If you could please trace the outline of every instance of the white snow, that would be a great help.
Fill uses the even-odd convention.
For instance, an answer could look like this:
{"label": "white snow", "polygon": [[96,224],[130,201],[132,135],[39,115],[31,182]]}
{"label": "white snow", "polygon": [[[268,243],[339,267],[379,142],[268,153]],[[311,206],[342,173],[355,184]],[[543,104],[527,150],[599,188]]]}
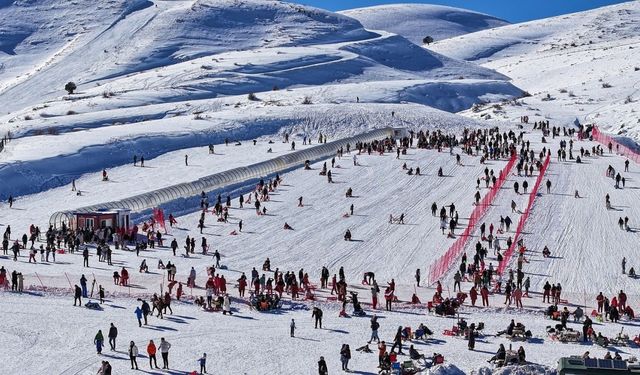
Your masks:
{"label": "white snow", "polygon": [[[621,259],[626,256],[627,268],[638,267],[640,166],[632,163],[624,173],[624,157],[612,154],[584,158],[581,164],[556,160],[560,137],[543,139],[532,123],[543,119],[558,127],[593,121],[615,134],[639,140],[638,105],[640,3],[632,2],[511,26],[490,16],[453,8],[425,5],[383,6],[346,11],[343,15],[274,0],[113,1],[0,1],[0,138],[10,130],[14,137],[0,154],[0,232],[11,224],[13,241],[35,224],[46,231],[51,213],[119,199],[289,153],[283,134],[289,133],[299,149],[313,147],[321,132],[330,140],[382,127],[439,130],[459,136],[465,128],[500,127],[502,131],[522,131],[536,153],[547,147],[553,159],[544,178],[552,181],[552,191],[538,194],[522,237],[528,249],[524,272],[531,280],[531,298],[524,298],[524,310],[504,305],[503,294],[491,295],[489,308],[462,306],[459,314],[470,322],[485,322],[485,334],[469,352],[463,339],[443,335],[457,320],[429,315],[423,305],[433,297],[433,287],[415,287],[414,272],[420,267],[423,281],[431,264],[456,240],[443,235],[429,206],[456,204],[463,227],[472,211],[477,180],[487,167],[497,172],[507,162],[463,155],[459,166],[449,152],[410,148],[405,155],[358,155],[354,166],[351,152],[335,162],[332,185],[318,174],[324,160],[313,164],[311,171],[293,170],[282,175],[283,183],[272,195],[266,216],[257,216],[251,203],[238,208],[238,194],[248,194],[250,185],[211,193],[233,196],[229,223],[217,222],[209,212],[202,236],[196,228],[200,213],[187,202],[173,202],[162,207],[179,221],[164,238],[166,246],[141,252],[114,250],[113,267],[97,261],[93,246],[89,269],[82,266],[82,254],[59,254],[55,262],[28,263],[25,249],[15,264],[9,255],[0,255],[0,266],[24,273],[26,293],[0,292],[1,369],[5,373],[95,374],[102,358],[110,360],[117,374],[130,372],[125,346],[132,339],[143,354],[149,339],[167,338],[171,343],[172,374],[196,370],[198,357],[207,351],[210,374],[315,374],[319,356],[326,357],[331,375],[340,371],[339,345],[349,343],[353,352],[349,368],[360,374],[378,373],[376,355],[355,352],[369,337],[369,318],[337,318],[342,304],[330,300],[328,290],[318,291],[316,302],[284,300],[283,311],[258,314],[237,296],[236,279],[270,257],[272,267],[296,272],[302,268],[316,285],[323,265],[333,274],[343,266],[351,289],[358,292],[368,316],[380,315],[380,336],[390,344],[397,327],[425,323],[436,333],[430,343],[412,342],[423,354],[443,353],[446,363],[423,374],[554,374],[559,356],[590,354],[602,357],[607,350],[592,344],[560,344],[547,337],[544,327],[558,323],[544,318],[540,292],[544,282],[560,283],[569,309],[581,304],[589,314],[600,291],[610,298],[623,288],[636,312],[640,310],[640,283],[621,273]],[[211,255],[182,256],[185,237],[207,238],[212,250],[220,250],[235,313],[232,317],[201,311],[192,304],[193,296],[203,295],[206,270],[214,262]],[[185,288],[185,300],[173,303],[174,313],[139,329],[133,313],[138,300],[166,288],[165,271],[156,268],[159,259],[177,264],[177,280],[185,283],[191,266],[197,271],[196,289]],[[496,370],[486,364],[500,343],[512,343],[494,334],[512,319],[523,322],[535,337],[524,345],[530,365]],[[535,177],[509,176],[483,220],[487,226],[507,214],[517,223],[520,214],[510,212],[512,199],[522,209],[528,197],[512,191],[513,182],[535,181]],[[105,287],[108,300],[100,312],[72,306],[69,289],[83,274]],[[364,272],[373,271],[381,286],[395,278],[399,301],[392,312],[371,309],[369,287],[359,283]],[[99,328],[106,334],[110,321],[120,328],[119,351],[96,355],[91,341]],[[611,337],[624,330],[631,338],[639,334],[637,320],[595,324],[595,330]],[[130,271],[132,288],[113,285],[112,274],[124,266]],[[310,309],[317,304],[325,311],[324,330],[313,330]],[[604,172],[610,164],[626,178],[625,189],[617,189]],[[573,156],[598,144],[574,139]],[[452,271],[443,278],[444,296],[453,296]],[[627,357],[637,354],[637,346],[608,348]],[[62,86],[72,80],[80,87],[75,94],[66,96]],[[421,167],[422,176],[409,176],[400,166]],[[287,336],[291,318],[298,323],[297,339]],[[425,32],[437,40],[425,49],[419,46]],[[405,214],[405,224],[388,224],[388,216]],[[145,156],[145,168],[131,166],[133,155]],[[479,232],[477,227],[466,251],[471,259]],[[631,231],[618,229],[618,218],[629,217]],[[176,257],[166,245],[175,237],[180,245]],[[150,273],[136,272],[143,258],[149,263]],[[420,306],[408,304],[414,292],[424,302]],[[604,195],[610,194],[613,210],[605,210]],[[10,194],[16,197],[12,210],[3,202]],[[111,181],[100,182],[102,168],[107,168]],[[245,225],[241,234],[231,235],[241,219]],[[355,241],[343,241],[345,230],[350,229]],[[548,245],[553,257],[542,258],[543,246]],[[72,180],[84,194],[76,196],[70,185]],[[313,139],[314,145],[302,145],[304,135]],[[352,187],[355,198],[344,197],[347,187]],[[216,155],[208,155],[208,144],[215,144]],[[353,202],[356,215],[344,217]],[[503,245],[512,232],[499,235]],[[498,264],[491,250],[487,262]],[[462,290],[468,292],[472,284],[463,281]],[[435,176],[440,166],[447,177]],[[149,369],[143,356],[138,366]],[[526,114],[530,124],[519,123]]]}
{"label": "white snow", "polygon": [[476,113],[468,113],[474,117],[489,115],[494,118],[516,120],[523,115],[530,115],[530,121],[548,119],[558,124],[571,125],[577,119],[582,123],[596,123],[602,128],[616,134],[640,140],[639,104],[638,89],[640,82],[640,26],[637,21],[640,16],[640,2],[626,2],[593,10],[496,28],[445,40],[435,43],[430,49],[454,58],[478,62],[482,66],[493,69],[511,78],[514,85],[530,93],[532,97],[519,100],[514,103],[503,103],[500,108],[486,106]]}
{"label": "white snow", "polygon": [[354,9],[338,12],[344,15],[357,19],[365,28],[373,30],[385,30],[403,36],[415,44],[423,45],[423,38],[430,36],[436,41],[478,31],[507,25],[508,22],[492,16],[464,9],[446,6],[429,4],[387,4]]}

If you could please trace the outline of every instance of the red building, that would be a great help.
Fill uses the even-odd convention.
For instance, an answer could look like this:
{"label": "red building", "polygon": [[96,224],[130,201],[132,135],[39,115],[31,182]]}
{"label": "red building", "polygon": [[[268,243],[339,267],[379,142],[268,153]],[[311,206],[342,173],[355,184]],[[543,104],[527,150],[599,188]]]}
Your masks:
{"label": "red building", "polygon": [[113,232],[124,230],[127,233],[130,229],[130,209],[116,209],[114,210],[110,210],[87,212],[74,212],[73,217],[70,223],[71,228],[95,229],[102,228],[112,228]]}

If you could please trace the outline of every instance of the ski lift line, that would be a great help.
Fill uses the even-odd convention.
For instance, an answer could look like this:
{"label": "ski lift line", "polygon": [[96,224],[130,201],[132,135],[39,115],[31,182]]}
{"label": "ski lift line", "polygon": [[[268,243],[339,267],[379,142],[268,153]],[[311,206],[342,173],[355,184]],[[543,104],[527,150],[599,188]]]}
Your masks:
{"label": "ski lift line", "polygon": [[308,149],[297,151],[278,157],[247,166],[239,167],[200,178],[194,181],[182,183],[116,201],[112,201],[83,207],[74,210],[54,212],[50,218],[49,223],[55,227],[59,227],[64,223],[69,223],[75,213],[85,213],[103,210],[124,209],[129,209],[133,212],[139,212],[159,206],[181,198],[189,198],[199,195],[202,191],[209,192],[250,180],[261,178],[273,174],[285,171],[295,167],[302,166],[306,160],[313,162],[335,155],[336,151],[342,147],[346,148],[347,143],[354,147],[357,142],[366,143],[390,137],[398,138],[406,135],[406,129],[389,127],[373,130],[368,132],[319,145]]}

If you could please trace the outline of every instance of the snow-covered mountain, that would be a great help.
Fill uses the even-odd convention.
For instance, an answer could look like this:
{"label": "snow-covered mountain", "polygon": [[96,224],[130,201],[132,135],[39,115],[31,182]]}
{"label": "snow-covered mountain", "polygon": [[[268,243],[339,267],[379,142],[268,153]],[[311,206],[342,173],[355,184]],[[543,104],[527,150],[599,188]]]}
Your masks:
{"label": "snow-covered mountain", "polygon": [[436,42],[430,49],[455,58],[471,61],[509,76],[514,84],[533,95],[518,102],[516,107],[499,109],[491,108],[475,112],[472,116],[487,115],[503,119],[515,119],[526,113],[537,113],[540,118],[546,118],[570,125],[575,121],[597,123],[614,133],[640,140],[640,94],[640,2],[634,1],[577,13],[496,28]]}
{"label": "snow-covered mountain", "polygon": [[[640,199],[637,158],[624,170],[628,156],[614,150],[595,156],[599,142],[563,134],[547,137],[531,123],[547,118],[553,126],[571,126],[576,117],[637,137],[640,28],[639,2],[517,25],[499,26],[502,21],[462,10],[431,6],[380,7],[360,11],[393,24],[374,28],[363,18],[272,0],[0,0],[0,139],[10,130],[13,137],[0,152],[0,228],[10,248],[24,239],[24,247],[13,262],[8,248],[0,254],[0,266],[24,276],[24,294],[9,292],[0,284],[0,321],[3,340],[0,361],[5,374],[95,374],[104,359],[113,363],[113,373],[131,373],[126,345],[133,340],[144,354],[147,342],[164,337],[171,343],[171,373],[193,373],[200,355],[207,351],[209,372],[229,374],[318,374],[318,358],[324,355],[330,374],[340,373],[339,348],[347,342],[352,347],[352,373],[379,373],[377,355],[356,352],[370,337],[370,316],[380,317],[380,338],[391,344],[399,326],[415,328],[424,323],[434,332],[429,338],[403,341],[427,356],[436,351],[444,355],[446,364],[427,369],[424,360],[411,362],[425,374],[556,374],[557,358],[589,352],[600,359],[611,349],[630,359],[637,348],[556,341],[546,328],[558,323],[548,319],[540,295],[546,282],[562,286],[559,308],[594,310],[598,291],[610,298],[625,290],[628,304],[638,311],[640,283],[620,270],[638,266]],[[467,350],[467,340],[447,334],[457,320],[434,316],[426,302],[435,300],[431,269],[443,258],[451,260],[438,272],[444,298],[472,291],[474,275],[457,290],[453,283],[463,252],[480,267],[495,269],[510,240],[525,245],[500,265],[515,273],[517,253],[524,251],[520,263],[531,291],[518,309],[495,286],[506,285],[508,272],[487,282],[490,296],[486,303],[464,301],[457,316],[484,326],[474,350]],[[419,148],[416,143],[387,152],[346,150],[336,153],[342,137],[385,127],[453,135],[459,138],[470,129],[499,127],[501,134],[522,134],[512,147],[532,151],[521,162],[531,173],[520,173],[514,156],[483,158],[485,144]],[[138,236],[125,247],[109,243],[113,261],[99,261],[97,241],[84,242],[73,253],[66,244],[73,235],[45,236],[48,226],[70,217],[57,213],[129,199]],[[262,264],[269,256],[272,270],[307,273],[310,286],[297,298],[285,291],[282,310],[270,314],[250,308],[250,291],[240,297],[236,281],[254,268],[268,280],[276,275]],[[233,316],[198,308],[193,298],[203,297],[216,250],[222,257],[214,272],[225,277]],[[323,265],[336,275],[343,268],[348,291],[357,293],[367,317],[357,316],[318,282]],[[144,327],[135,320],[134,308],[168,287],[173,307],[163,319],[154,315]],[[500,344],[525,348],[528,365],[495,369],[487,362]],[[107,298],[98,310],[72,306],[73,285],[88,277],[92,299],[104,287]],[[392,311],[372,306],[372,288],[360,280],[371,271],[382,289],[394,283]],[[119,327],[118,349],[97,357],[93,338],[98,329],[107,332],[109,321]],[[608,337],[639,334],[637,321],[623,317],[620,323],[594,322],[594,329]],[[177,220],[162,233],[157,226],[145,233],[151,207],[159,207]],[[534,337],[515,343],[499,333],[513,320],[524,323]],[[324,329],[314,329],[310,308],[324,309]],[[438,41],[426,48],[410,41],[425,32]],[[176,266],[178,286],[167,284],[167,262]],[[131,284],[120,286],[113,276],[128,269]],[[255,189],[258,174],[271,188],[267,196]],[[548,169],[536,167],[545,149],[551,153]],[[623,176],[621,188],[605,171],[612,167]],[[198,204],[201,188],[209,196],[209,210]],[[217,216],[211,209],[218,196],[226,214]],[[71,80],[79,85],[75,93],[67,94],[62,87]],[[190,254],[182,249],[188,238],[198,244]],[[567,326],[581,333],[582,323],[568,319]],[[561,159],[561,141],[569,143],[567,159]],[[491,188],[489,172],[505,184]],[[294,338],[287,332],[294,318],[298,328]],[[34,224],[43,235],[27,236]],[[489,248],[482,260],[476,244]],[[330,166],[333,181],[319,171]],[[139,356],[139,367],[146,370],[147,358]],[[330,142],[318,148],[320,135]],[[281,181],[273,185],[276,167]]]}
{"label": "snow-covered mountain", "polygon": [[[100,161],[79,157],[79,150],[148,149],[151,142],[156,155],[182,148],[208,144],[207,137],[181,137],[187,129],[202,134],[211,134],[264,121],[271,124],[260,132],[245,132],[244,138],[277,131],[284,126],[299,126],[302,122],[324,123],[326,131],[347,134],[362,130],[356,126],[337,126],[330,113],[341,113],[343,123],[358,124],[363,110],[379,119],[384,118],[377,108],[401,114],[407,101],[453,112],[470,108],[474,103],[519,97],[522,92],[501,73],[424,49],[395,34],[368,31],[355,19],[318,9],[271,0],[113,1],[88,13],[89,2],[62,2],[47,0],[43,2],[6,2],[0,9],[4,44],[0,53],[0,100],[7,115],[0,117],[0,135],[10,131],[17,138],[0,155],[0,174],[25,176],[20,184],[0,187],[0,197],[6,197],[14,190],[33,192],[67,182],[81,174],[120,164],[127,158],[121,153]],[[70,138],[63,148],[53,147],[44,152],[34,153],[35,144],[44,144],[55,134]],[[66,165],[63,172],[50,167],[59,160],[52,156],[74,151],[78,162]],[[65,95],[63,88],[71,80],[79,87],[73,95]],[[387,126],[386,121],[371,121],[369,127]],[[355,102],[363,109],[336,107]],[[376,104],[399,105],[396,110]],[[314,106],[324,106],[322,111],[309,110]],[[304,120],[297,113],[308,114]]]}
{"label": "snow-covered mountain", "polygon": [[178,90],[188,90],[193,98],[271,90],[275,86],[282,88],[294,85],[317,85],[339,81],[367,81],[393,79],[449,79],[472,78],[505,80],[504,76],[470,64],[462,63],[416,47],[400,37],[366,31],[358,21],[348,17],[318,9],[270,0],[239,0],[155,1],[137,0],[132,2],[115,0],[90,12],[89,2],[62,2],[47,0],[43,2],[7,2],[0,10],[3,40],[0,56],[0,97],[6,111],[24,108],[61,95],[64,84],[68,81],[75,81],[83,92],[87,90],[101,93],[104,89],[94,87],[110,82],[109,90],[120,92],[139,90],[171,90],[171,99],[162,93],[158,93],[158,101],[176,100]]}
{"label": "snow-covered mountain", "polygon": [[376,30],[383,30],[403,36],[415,44],[422,45],[425,37],[430,36],[436,41],[482,30],[508,25],[508,22],[488,15],[464,9],[446,6],[426,4],[389,4],[346,10],[339,13],[355,18],[363,24],[367,29]]}

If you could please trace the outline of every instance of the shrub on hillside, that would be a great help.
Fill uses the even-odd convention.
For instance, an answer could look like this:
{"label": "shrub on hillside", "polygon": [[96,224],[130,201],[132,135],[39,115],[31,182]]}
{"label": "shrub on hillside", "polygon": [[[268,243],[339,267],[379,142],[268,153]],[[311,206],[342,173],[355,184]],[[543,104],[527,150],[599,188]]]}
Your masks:
{"label": "shrub on hillside", "polygon": [[65,85],[64,89],[70,94],[73,94],[74,92],[77,88],[76,84],[73,82],[69,82]]}

